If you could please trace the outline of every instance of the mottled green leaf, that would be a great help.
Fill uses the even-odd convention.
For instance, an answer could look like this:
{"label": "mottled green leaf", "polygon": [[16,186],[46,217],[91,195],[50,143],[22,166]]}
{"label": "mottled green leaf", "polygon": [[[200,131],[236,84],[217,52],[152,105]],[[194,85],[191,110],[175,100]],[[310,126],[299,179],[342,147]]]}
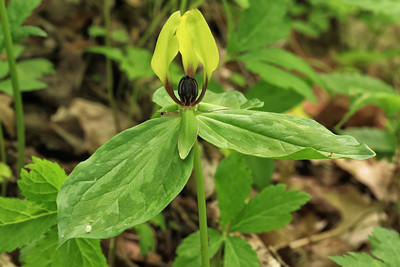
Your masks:
{"label": "mottled green leaf", "polygon": [[[197,231],[184,239],[181,245],[180,244],[176,251],[177,255],[172,267],[188,267],[186,266],[195,267],[202,267],[201,260],[201,255],[200,250],[201,252],[200,239],[200,233],[201,232]],[[216,254],[218,250],[221,246],[223,242],[223,236],[216,230],[208,227],[209,247],[209,255],[210,259]]]}
{"label": "mottled green leaf", "polygon": [[260,193],[250,200],[249,202],[232,222],[229,229],[230,232],[257,233],[275,230],[282,228],[292,220],[291,212],[297,210],[311,198],[308,194],[294,190],[285,191],[285,185],[281,184],[267,187]]}
{"label": "mottled green leaf", "polygon": [[349,158],[361,160],[373,157],[376,154],[364,144],[360,144],[353,137],[336,135],[331,132],[324,127],[313,120],[281,114],[246,110],[222,110],[206,113],[198,113],[197,118],[200,126],[199,136],[218,147],[223,148],[233,149],[241,153],[260,157],[284,159],[315,159],[338,158]]}
{"label": "mottled green leaf", "polygon": [[[67,178],[58,195],[57,202],[59,211],[58,220],[60,241],[64,242],[68,239],[77,237],[94,238],[105,238],[117,235],[126,229],[149,220],[164,209],[184,187],[192,171],[193,162],[192,153],[183,161],[179,156],[177,143],[180,118],[161,118],[153,119],[120,133],[98,149],[89,159],[79,164]],[[87,232],[86,227],[91,221],[91,231]]]}
{"label": "mottled green leaf", "polygon": [[57,209],[56,200],[58,192],[67,175],[66,175],[64,170],[56,163],[34,157],[33,158],[34,164],[29,164],[24,167],[30,169],[30,173],[26,169],[21,170],[21,179],[17,182],[22,194],[28,198],[28,200],[32,201],[49,209],[56,211]]}
{"label": "mottled green leaf", "polygon": [[245,204],[245,201],[249,196],[252,189],[252,178],[250,169],[248,169],[243,158],[237,153],[233,153],[227,158],[221,161],[217,169],[215,176],[215,183],[218,203],[220,210],[220,225],[223,230],[229,222],[238,214]]}
{"label": "mottled green leaf", "polygon": [[13,198],[6,198],[0,197],[0,253],[6,251],[11,251],[28,243],[38,238],[52,226],[56,223],[56,211],[50,211],[36,204],[36,203],[25,200]]}
{"label": "mottled green leaf", "polygon": [[38,240],[22,249],[20,258],[24,263],[23,267],[58,267],[62,266],[69,267],[77,266],[84,267],[103,267],[107,266],[106,260],[102,252],[100,244],[100,240],[86,239],[73,239],[69,240],[59,248],[58,247],[57,229],[55,228],[48,232]]}
{"label": "mottled green leaf", "polygon": [[225,242],[224,257],[224,267],[259,267],[260,263],[257,254],[248,243],[248,242],[240,237],[234,236],[228,236]]}

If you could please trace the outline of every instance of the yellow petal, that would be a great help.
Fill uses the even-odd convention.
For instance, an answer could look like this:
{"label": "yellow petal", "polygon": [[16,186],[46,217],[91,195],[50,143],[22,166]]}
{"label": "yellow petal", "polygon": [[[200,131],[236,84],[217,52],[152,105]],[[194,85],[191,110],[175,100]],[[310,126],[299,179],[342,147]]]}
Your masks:
{"label": "yellow petal", "polygon": [[158,38],[153,56],[151,63],[152,68],[161,81],[165,85],[167,78],[171,83],[170,78],[169,67],[171,63],[176,56],[178,52],[178,41],[175,33],[179,25],[181,20],[180,11],[177,11],[170,16],[163,27]]}
{"label": "yellow petal", "polygon": [[219,63],[219,55],[215,40],[207,23],[200,11],[197,9],[193,9],[186,12],[187,14],[187,20],[186,24],[187,30],[192,37],[192,41],[195,52],[198,58],[203,65],[204,69],[204,74],[208,81],[211,77],[212,73],[217,67]]}
{"label": "yellow petal", "polygon": [[198,66],[199,62],[194,50],[192,41],[192,37],[188,32],[186,27],[186,23],[188,12],[187,12],[182,16],[180,24],[176,32],[176,35],[178,40],[179,48],[179,52],[181,53],[183,66],[184,66],[185,74],[191,76],[189,77],[194,77],[194,74]]}

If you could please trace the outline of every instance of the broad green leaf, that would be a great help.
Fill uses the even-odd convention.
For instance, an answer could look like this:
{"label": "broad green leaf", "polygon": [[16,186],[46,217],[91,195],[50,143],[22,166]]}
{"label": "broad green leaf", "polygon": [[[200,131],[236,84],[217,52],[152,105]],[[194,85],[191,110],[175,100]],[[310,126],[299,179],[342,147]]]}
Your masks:
{"label": "broad green leaf", "polygon": [[106,30],[105,28],[100,26],[94,25],[93,25],[89,27],[88,32],[89,35],[95,37],[101,36],[105,36],[107,31]]}
{"label": "broad green leaf", "polygon": [[145,255],[150,251],[154,251],[155,249],[155,239],[154,234],[150,226],[146,223],[141,223],[143,224],[136,225],[135,228],[136,233],[139,235],[140,241],[139,239],[140,249],[140,254]]}
{"label": "broad green leaf", "polygon": [[181,159],[185,159],[189,154],[197,138],[198,133],[199,129],[198,123],[193,110],[191,109],[181,109],[181,122],[179,130],[178,139],[178,148],[179,154]]}
{"label": "broad green leaf", "polygon": [[124,60],[125,56],[120,48],[114,47],[101,46],[97,46],[95,47],[91,47],[86,49],[87,52],[101,54],[113,60],[120,62]]}
{"label": "broad green leaf", "polygon": [[281,159],[316,159],[339,158],[349,158],[361,160],[373,157],[376,154],[364,144],[360,144],[354,137],[335,135],[324,127],[313,120],[281,114],[247,110],[220,110],[207,113],[199,113],[197,117],[200,127],[199,132],[199,136],[210,143],[218,147],[232,149],[244,154],[261,157]]}
{"label": "broad green leaf", "polygon": [[282,88],[273,85],[261,80],[249,89],[246,93],[246,98],[255,98],[260,100],[264,102],[264,105],[258,109],[263,111],[272,112],[282,113],[289,110],[301,102],[305,98],[298,93],[291,90],[282,90]]}
{"label": "broad green leaf", "polygon": [[229,229],[230,232],[257,233],[275,230],[282,228],[292,220],[290,213],[298,209],[307,202],[311,198],[308,194],[294,190],[285,191],[285,185],[280,184],[277,185],[266,187],[262,192],[258,194],[252,199],[249,202],[232,222]]}
{"label": "broad green leaf", "polygon": [[247,68],[252,71],[260,75],[262,79],[271,84],[280,88],[293,91],[315,102],[316,100],[315,96],[310,85],[308,85],[305,81],[293,74],[287,72],[279,68],[273,66],[267,63],[260,61],[246,60],[244,62]]}
{"label": "broad green leaf", "polygon": [[270,184],[272,179],[272,175],[275,169],[275,162],[273,159],[263,158],[246,155],[242,155],[242,156],[245,160],[247,166],[250,168],[253,179],[253,182],[256,187],[261,190],[263,189]]}
{"label": "broad green leaf", "polygon": [[69,240],[64,244],[58,248],[57,228],[54,228],[48,232],[38,240],[22,249],[20,258],[24,263],[23,267],[54,267],[65,266],[96,267],[107,266],[106,260],[102,252],[100,244],[100,240],[86,239],[73,239]]}
{"label": "broad green leaf", "polygon": [[217,169],[215,176],[215,183],[218,203],[220,210],[220,219],[219,224],[223,230],[231,220],[238,214],[245,204],[245,201],[249,196],[252,189],[252,178],[250,169],[248,169],[243,158],[237,153],[233,153],[227,158],[221,161]]}
{"label": "broad green leaf", "polygon": [[36,204],[36,203],[25,200],[13,198],[6,198],[0,197],[0,253],[7,251],[9,252],[30,242],[38,238],[52,226],[56,223],[56,211],[50,211]]}
{"label": "broad green leaf", "polygon": [[195,53],[200,62],[203,64],[204,70],[204,76],[207,78],[203,80],[203,82],[207,79],[207,81],[211,78],[212,72],[218,67],[219,61],[219,54],[217,46],[213,36],[209,27],[206,21],[201,13],[198,9],[194,8],[187,12],[187,20],[186,25],[188,33],[191,35]]}
{"label": "broad green leaf", "polygon": [[20,189],[22,194],[30,200],[53,211],[57,210],[56,200],[58,192],[67,175],[66,175],[64,170],[56,163],[34,157],[33,158],[34,164],[29,164],[24,167],[30,169],[30,172],[24,169],[21,170],[21,178],[18,182],[18,186]]}
{"label": "broad green leaf", "polygon": [[327,75],[321,75],[321,76],[325,83],[328,90],[336,94],[348,95],[352,99],[351,109],[345,117],[349,117],[357,111],[367,104],[373,104],[379,106],[389,114],[389,116],[395,115],[400,109],[400,96],[393,88],[382,81],[371,77],[355,74],[334,73]]}
{"label": "broad green leaf", "polygon": [[4,162],[0,162],[0,182],[1,182],[12,177],[12,171],[10,167],[5,163]]}
{"label": "broad green leaf", "polygon": [[236,236],[228,236],[225,242],[224,257],[224,267],[259,267],[260,263],[257,254],[248,243],[248,242],[240,237]]}
{"label": "broad green leaf", "polygon": [[[79,164],[67,178],[58,195],[57,201],[59,213],[58,222],[60,239],[62,243],[71,238],[79,237],[92,238],[106,238],[117,235],[126,229],[149,220],[164,209],[184,187],[192,171],[193,162],[192,153],[183,161],[179,156],[177,145],[180,118],[161,118],[153,119],[120,133],[98,149],[89,159]],[[92,227],[90,232],[85,231],[90,222]]]}
{"label": "broad green leaf", "polygon": [[400,247],[400,237],[398,232],[380,227],[376,226],[370,238],[371,243],[373,248],[372,251],[373,255],[382,260],[390,266],[400,266],[400,252],[398,248]]}
{"label": "broad green leaf", "polygon": [[400,239],[399,235],[396,231],[392,230],[388,230],[384,228],[376,226],[372,234],[369,238],[373,247],[372,252],[374,258],[367,254],[363,253],[358,253],[350,252],[342,256],[330,257],[333,261],[342,266],[360,267],[369,266],[383,267],[390,266],[400,266],[400,253],[398,249],[400,245]]}
{"label": "broad green leaf", "polygon": [[267,63],[279,66],[284,68],[288,70],[294,70],[304,74],[312,80],[315,84],[323,85],[323,81],[307,63],[302,59],[294,54],[287,51],[283,49],[277,48],[270,48],[249,52],[237,58],[245,62],[260,62]]}
{"label": "broad green leaf", "polygon": [[[243,94],[237,91],[231,91],[220,93],[215,93],[211,91],[207,90],[203,99],[199,105],[201,110],[203,105],[207,111],[207,107],[211,107],[211,111],[214,107],[214,109],[228,108],[237,109],[246,109],[257,108],[262,107],[263,104],[264,103],[257,99],[252,99],[248,100]],[[166,107],[174,104],[173,100],[169,96],[163,86],[155,91],[152,101],[158,105],[162,107]],[[178,91],[175,91],[176,96]]]}
{"label": "broad green leaf", "polygon": [[[30,91],[34,90],[43,89],[47,87],[46,83],[39,81],[42,76],[55,73],[53,65],[50,61],[43,59],[29,59],[27,60],[21,61],[17,63],[17,69],[20,85],[20,91]],[[11,81],[9,78],[0,82],[0,90],[12,96],[13,92]]]}
{"label": "broad green leaf", "polygon": [[151,219],[150,220],[149,222],[154,225],[160,227],[163,232],[165,232],[167,229],[165,219],[162,213],[160,213],[158,214]]}
{"label": "broad green leaf", "polygon": [[154,77],[154,73],[151,67],[151,56],[150,52],[146,49],[139,48],[127,46],[126,51],[126,55],[120,63],[120,69],[126,73],[129,80],[134,80],[138,78],[149,77]]}
{"label": "broad green leaf", "polygon": [[367,267],[365,266],[372,267],[386,267],[390,266],[380,261],[375,259],[371,256],[369,254],[363,253],[359,253],[349,252],[349,253],[343,256],[328,257],[332,260],[339,265],[345,267]]}
{"label": "broad green leaf", "polygon": [[264,0],[252,0],[250,3],[250,7],[246,9],[240,19],[237,33],[233,35],[229,38],[228,49],[228,54],[231,54],[247,50],[252,50],[274,43],[279,40],[287,38],[290,33],[290,29],[291,27],[289,22],[284,19],[287,11],[286,1]]}
{"label": "broad green leaf", "polygon": [[396,141],[394,136],[386,130],[382,129],[366,127],[360,128],[352,128],[340,131],[341,134],[349,135],[355,137],[358,141],[366,144],[379,154],[382,153],[388,155],[393,155],[396,149]]}
{"label": "broad green leaf", "polygon": [[177,38],[175,34],[176,30],[179,25],[181,19],[180,15],[180,11],[176,11],[170,16],[159,34],[151,63],[152,68],[161,81],[165,86],[167,79],[171,82],[169,75],[169,67],[178,52],[178,42]]}
{"label": "broad green leaf", "polygon": [[[186,266],[195,267],[202,267],[201,260],[201,256],[200,249],[201,251],[200,240],[200,235],[199,230],[185,238],[176,250],[177,256],[173,264],[173,267],[188,267]],[[209,247],[209,255],[210,259],[215,255],[223,243],[224,237],[216,230],[208,227]]]}

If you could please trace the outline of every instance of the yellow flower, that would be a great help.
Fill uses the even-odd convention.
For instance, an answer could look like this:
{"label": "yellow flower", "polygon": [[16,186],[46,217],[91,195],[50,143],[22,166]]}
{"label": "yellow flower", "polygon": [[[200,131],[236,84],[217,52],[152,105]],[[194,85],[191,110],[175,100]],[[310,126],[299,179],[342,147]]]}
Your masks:
{"label": "yellow flower", "polygon": [[[209,27],[202,14],[198,9],[194,9],[187,11],[182,17],[179,10],[173,14],[169,18],[163,27],[158,38],[151,64],[152,68],[163,84],[171,98],[177,103],[181,105],[189,106],[198,104],[204,96],[209,81],[213,71],[217,68],[219,61],[219,56],[216,44]],[[171,63],[174,59],[179,51],[181,53],[185,76],[180,80],[178,91],[181,101],[174,94],[169,68]],[[197,83],[194,76],[200,62],[203,66],[204,71],[201,95],[197,98]]]}

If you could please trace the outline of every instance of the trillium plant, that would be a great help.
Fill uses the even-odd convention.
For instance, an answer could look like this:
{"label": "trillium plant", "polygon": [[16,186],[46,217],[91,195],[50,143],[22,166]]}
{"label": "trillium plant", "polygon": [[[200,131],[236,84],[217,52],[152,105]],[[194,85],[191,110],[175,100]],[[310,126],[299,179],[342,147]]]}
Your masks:
{"label": "trillium plant", "polygon": [[[235,150],[243,154],[266,158],[299,160],[305,159],[351,158],[361,160],[372,157],[376,154],[364,144],[360,144],[353,137],[335,135],[313,120],[286,115],[253,110],[264,105],[258,99],[249,100],[236,90],[217,94],[206,90],[209,81],[219,62],[218,50],[211,32],[202,14],[195,8],[181,16],[179,11],[172,14],[165,24],[158,38],[151,64],[153,69],[164,86],[155,92],[152,100],[162,108],[150,120],[120,133],[103,145],[87,160],[79,164],[67,178],[57,197],[58,213],[59,240],[61,244],[72,238],[107,238],[118,235],[125,230],[148,220],[162,211],[181,191],[193,172],[196,179],[198,199],[200,236],[202,261],[203,266],[209,266],[206,211],[203,181],[198,138],[222,148]],[[169,67],[179,51],[181,55],[185,76],[180,81],[175,92]],[[201,63],[203,71],[200,94],[198,83],[195,79],[195,73]]]}

